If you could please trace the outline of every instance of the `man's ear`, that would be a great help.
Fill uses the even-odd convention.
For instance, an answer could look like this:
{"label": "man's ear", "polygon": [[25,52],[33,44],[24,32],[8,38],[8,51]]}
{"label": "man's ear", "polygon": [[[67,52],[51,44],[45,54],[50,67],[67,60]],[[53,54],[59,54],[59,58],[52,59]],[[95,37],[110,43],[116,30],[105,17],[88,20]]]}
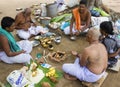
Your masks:
{"label": "man's ear", "polygon": [[9,27],[6,27],[7,32],[9,29]]}
{"label": "man's ear", "polygon": [[91,39],[93,38],[92,35],[88,35],[88,38]]}

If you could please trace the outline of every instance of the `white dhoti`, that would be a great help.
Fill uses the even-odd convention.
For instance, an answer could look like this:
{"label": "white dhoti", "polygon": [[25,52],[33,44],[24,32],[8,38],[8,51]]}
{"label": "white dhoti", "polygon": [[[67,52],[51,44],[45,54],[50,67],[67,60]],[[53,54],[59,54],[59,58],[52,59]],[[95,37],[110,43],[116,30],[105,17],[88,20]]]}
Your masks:
{"label": "white dhoti", "polygon": [[79,58],[77,58],[73,64],[64,64],[62,68],[64,72],[76,77],[77,78],[81,81],[91,82],[95,82],[101,78],[104,74],[104,71],[102,74],[98,75],[95,74],[90,71],[84,66],[85,67],[80,66],[79,62]]}
{"label": "white dhoti", "polygon": [[[69,35],[70,33],[70,26],[69,26],[65,28],[64,31],[65,35]],[[74,35],[77,31],[73,26],[72,31],[72,32]]]}
{"label": "white dhoti", "polygon": [[29,39],[31,35],[36,35],[43,31],[43,27],[42,26],[38,26],[34,27],[36,26],[31,26],[28,30],[28,31],[23,30],[25,29],[21,29],[17,30],[17,33],[20,38],[25,39]]}
{"label": "white dhoti", "polygon": [[22,53],[16,56],[10,57],[8,57],[4,51],[0,52],[0,60],[4,61],[3,62],[11,64],[16,63],[30,63],[30,59],[33,57],[29,54],[32,50],[32,43],[31,45],[30,41],[26,40],[22,40],[24,41],[21,41],[17,43],[22,50],[26,51],[26,53]]}
{"label": "white dhoti", "polygon": [[[69,35],[70,33],[70,26],[69,26],[65,28],[64,31],[65,35]],[[72,33],[74,34],[79,31],[75,29],[75,27],[72,28]],[[88,28],[84,30],[83,33],[88,31],[90,29]],[[83,27],[82,25],[81,28]]]}

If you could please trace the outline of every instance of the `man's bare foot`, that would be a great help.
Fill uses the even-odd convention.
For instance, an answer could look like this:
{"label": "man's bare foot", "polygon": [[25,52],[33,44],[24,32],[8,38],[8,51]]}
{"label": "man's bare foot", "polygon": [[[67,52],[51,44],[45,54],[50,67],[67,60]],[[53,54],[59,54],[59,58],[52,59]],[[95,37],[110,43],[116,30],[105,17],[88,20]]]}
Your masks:
{"label": "man's bare foot", "polygon": [[64,74],[64,78],[65,78],[69,80],[77,80],[77,78],[66,73]]}

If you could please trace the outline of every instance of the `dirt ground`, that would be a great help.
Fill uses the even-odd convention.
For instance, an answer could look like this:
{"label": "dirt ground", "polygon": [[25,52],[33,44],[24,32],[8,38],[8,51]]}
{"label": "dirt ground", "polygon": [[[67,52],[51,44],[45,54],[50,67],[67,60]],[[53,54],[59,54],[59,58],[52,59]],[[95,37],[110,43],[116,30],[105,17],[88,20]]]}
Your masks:
{"label": "dirt ground", "polygon": [[[52,60],[47,59],[48,63],[55,67],[59,70],[61,70],[62,64],[66,63],[67,62],[73,62],[74,60],[74,55],[73,57],[70,53],[70,51],[75,50],[79,52],[81,52],[87,45],[88,47],[88,43],[85,41],[85,37],[83,36],[79,36],[77,40],[76,41],[72,41],[66,36],[62,35],[62,39],[60,44],[57,44],[53,43],[54,49],[54,51],[58,51],[57,50],[66,52],[67,58],[65,61],[59,63],[51,61]],[[20,7],[24,8],[29,7],[34,4],[45,3],[49,3],[55,1],[53,0],[28,0],[30,1],[26,0],[0,0],[0,21],[2,17],[7,16],[15,17],[16,13],[17,13],[16,8]],[[19,69],[24,65],[20,64],[8,64],[1,62],[0,63],[0,82],[4,83],[6,82],[6,78],[9,73],[14,70]],[[100,87],[120,87],[120,72],[115,72],[107,70],[108,74],[109,73],[107,78],[105,80],[102,86]],[[81,82],[79,80],[75,81],[70,81],[63,78],[61,78],[59,82],[56,85],[56,87],[82,87]],[[109,7],[115,10],[116,11],[120,12],[119,8],[120,6],[120,0],[104,0],[103,2]],[[32,52],[31,54],[33,58],[35,58],[37,53],[42,53],[44,49],[45,51],[46,49],[46,53],[50,52],[45,47],[45,49],[40,46],[36,46],[38,47],[34,47]],[[15,39],[19,40],[18,38]],[[56,30],[55,32],[57,32]]]}

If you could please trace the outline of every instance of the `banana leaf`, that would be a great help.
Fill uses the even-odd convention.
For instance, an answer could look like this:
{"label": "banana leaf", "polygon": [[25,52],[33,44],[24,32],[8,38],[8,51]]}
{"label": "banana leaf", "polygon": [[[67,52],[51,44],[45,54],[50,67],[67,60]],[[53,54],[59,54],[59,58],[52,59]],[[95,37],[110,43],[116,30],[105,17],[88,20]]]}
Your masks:
{"label": "banana leaf", "polygon": [[[41,86],[42,82],[47,82],[52,86],[50,87],[55,87],[55,83],[51,81],[48,77],[45,76],[40,82],[34,85],[34,87],[43,87]],[[63,72],[58,70],[56,70],[56,78],[59,80],[62,76],[63,78]],[[38,67],[39,69],[40,67],[41,71],[42,69],[45,74],[50,70],[48,68],[44,68],[41,66]],[[5,87],[13,87],[7,82],[3,85],[5,85]]]}
{"label": "banana leaf", "polygon": [[71,19],[72,15],[71,13],[69,14],[65,14],[58,16],[55,17],[50,20],[50,23],[54,22],[58,22],[67,21]]}

